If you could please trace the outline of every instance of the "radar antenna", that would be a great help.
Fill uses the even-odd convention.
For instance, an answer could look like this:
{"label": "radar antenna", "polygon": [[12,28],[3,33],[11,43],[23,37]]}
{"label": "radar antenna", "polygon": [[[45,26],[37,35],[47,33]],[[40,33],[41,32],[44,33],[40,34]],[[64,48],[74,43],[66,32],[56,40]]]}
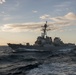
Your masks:
{"label": "radar antenna", "polygon": [[44,38],[46,38],[47,34],[46,30],[47,31],[48,24],[47,26],[47,20],[46,23],[45,22],[44,26],[41,27],[43,27],[42,30],[43,31],[42,36]]}

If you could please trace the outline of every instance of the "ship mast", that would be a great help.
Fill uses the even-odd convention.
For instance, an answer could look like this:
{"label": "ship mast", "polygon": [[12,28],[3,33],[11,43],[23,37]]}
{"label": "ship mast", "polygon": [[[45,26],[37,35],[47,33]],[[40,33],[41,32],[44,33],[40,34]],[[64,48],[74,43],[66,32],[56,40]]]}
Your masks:
{"label": "ship mast", "polygon": [[44,26],[41,27],[43,27],[42,30],[43,31],[42,36],[44,38],[46,38],[47,34],[46,30],[47,31],[48,24],[47,26],[47,20],[46,23],[45,22]]}

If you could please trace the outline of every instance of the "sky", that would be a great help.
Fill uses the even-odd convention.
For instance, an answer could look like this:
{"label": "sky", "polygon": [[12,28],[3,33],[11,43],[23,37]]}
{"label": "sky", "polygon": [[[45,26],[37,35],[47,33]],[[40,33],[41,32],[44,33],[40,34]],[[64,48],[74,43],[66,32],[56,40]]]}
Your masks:
{"label": "sky", "polygon": [[34,44],[34,43],[38,36],[41,36],[42,31],[41,30],[41,26],[43,26],[46,22],[46,20],[49,27],[50,30],[51,28],[51,30],[47,32],[47,35],[53,38],[51,39],[54,39],[56,37],[60,37],[63,42],[66,43],[75,43],[76,45],[76,0],[0,0],[0,45],[7,45],[7,43],[20,43],[24,44],[28,42],[30,42],[30,44]]}

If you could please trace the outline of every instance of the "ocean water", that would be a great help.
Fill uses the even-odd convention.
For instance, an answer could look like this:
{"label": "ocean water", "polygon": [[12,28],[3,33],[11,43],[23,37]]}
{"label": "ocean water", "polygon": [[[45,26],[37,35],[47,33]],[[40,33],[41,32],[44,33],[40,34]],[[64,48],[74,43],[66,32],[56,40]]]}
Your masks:
{"label": "ocean water", "polygon": [[[6,46],[1,46],[0,49],[0,75],[76,75],[76,58],[75,56],[71,56],[65,55],[66,56],[62,55],[58,56],[58,55],[53,57],[49,56],[52,54],[48,52],[21,52],[13,53],[11,48],[10,48]],[[37,65],[34,64],[38,63],[37,64]]]}

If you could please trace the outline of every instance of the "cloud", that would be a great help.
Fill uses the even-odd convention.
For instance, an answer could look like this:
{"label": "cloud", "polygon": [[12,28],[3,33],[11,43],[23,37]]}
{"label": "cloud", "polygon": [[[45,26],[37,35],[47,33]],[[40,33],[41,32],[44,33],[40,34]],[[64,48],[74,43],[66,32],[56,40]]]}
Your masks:
{"label": "cloud", "polygon": [[[45,23],[46,22],[39,22],[37,23],[33,22],[31,23],[23,23],[19,24],[21,23],[11,24],[6,24],[1,27],[0,26],[1,30],[1,31],[8,32],[20,32],[33,31],[41,31],[42,27]],[[58,27],[54,24],[56,23],[53,23],[49,22],[48,25],[49,25],[48,30],[51,30],[49,29],[54,30],[61,28],[59,27]],[[59,24],[59,23],[58,22],[58,24]]]}
{"label": "cloud", "polygon": [[[61,30],[59,31],[66,29],[63,27],[66,27],[76,25],[76,15],[75,14],[70,12],[70,13],[67,14],[63,16],[53,17],[51,19],[50,15],[46,15],[48,16],[44,15],[43,19],[44,17],[45,19],[48,18],[49,20],[53,20],[47,23],[49,27],[48,26],[48,30],[54,31],[59,30],[57,31]],[[20,23],[10,24],[6,24],[1,27],[0,26],[1,31],[10,32],[20,32],[33,31],[40,31],[41,30],[41,26],[42,26],[46,23],[44,22],[36,22],[38,23],[34,22],[28,23],[30,22],[26,23]]]}
{"label": "cloud", "polygon": [[40,19],[43,19],[56,21],[67,21],[65,20],[69,21],[72,20],[76,20],[76,14],[72,13],[74,12],[70,12],[65,15],[63,16],[54,17],[50,17],[50,15],[46,15],[40,16]]}
{"label": "cloud", "polygon": [[4,0],[0,0],[0,4],[4,4],[2,3],[6,1]]}
{"label": "cloud", "polygon": [[66,19],[72,20],[76,20],[76,14],[75,14],[71,12],[64,16]]}
{"label": "cloud", "polygon": [[50,17],[51,16],[46,14],[42,16],[40,16],[40,19],[49,19]]}
{"label": "cloud", "polygon": [[63,29],[64,31],[63,27],[71,26],[75,26],[76,24],[76,14],[75,14],[71,12],[69,12],[69,13],[63,16],[53,17],[49,19],[51,20],[56,23],[54,24],[57,25],[57,28],[58,26],[61,31]]}
{"label": "cloud", "polygon": [[51,20],[51,23],[52,27],[49,27],[53,29],[51,30],[56,30],[60,31],[58,30],[62,31],[60,30],[65,31],[63,28],[64,27],[72,26],[76,25],[76,14],[72,13],[74,12],[71,12],[67,13],[67,14],[63,16],[51,17],[49,16],[51,15],[44,15],[40,17],[42,19]]}
{"label": "cloud", "polygon": [[[40,22],[36,23],[35,22],[31,23],[23,23],[19,24],[21,23],[11,24],[6,24],[1,27],[1,31],[8,32],[20,32],[33,31],[40,31],[41,30],[43,25],[46,24],[44,22]],[[65,26],[68,26],[68,22],[49,22],[48,25],[48,27],[49,25],[48,30],[52,30],[50,31],[54,30],[58,30]]]}
{"label": "cloud", "polygon": [[31,12],[36,13],[39,11],[34,10]]}
{"label": "cloud", "polygon": [[72,13],[74,12],[71,12],[67,13],[67,14],[63,16],[51,17],[49,16],[51,15],[44,15],[39,18],[43,19],[50,20],[52,21],[54,25],[58,25],[56,26],[60,28],[67,26],[76,25],[76,14]]}
{"label": "cloud", "polygon": [[19,24],[21,23],[11,24],[6,24],[3,26],[1,28],[2,31],[6,31],[9,32],[7,31],[14,32],[20,32],[31,31],[40,29],[43,23],[41,22],[37,23],[23,23]]}
{"label": "cloud", "polygon": [[[65,31],[66,27],[75,26],[76,24],[76,15],[73,13],[69,13],[63,16],[56,17],[50,18],[52,20],[56,23],[54,24],[58,26],[56,27],[60,28],[58,29],[61,33],[61,31]],[[69,29],[66,30],[69,31]],[[64,29],[64,27],[65,27],[65,28]]]}

